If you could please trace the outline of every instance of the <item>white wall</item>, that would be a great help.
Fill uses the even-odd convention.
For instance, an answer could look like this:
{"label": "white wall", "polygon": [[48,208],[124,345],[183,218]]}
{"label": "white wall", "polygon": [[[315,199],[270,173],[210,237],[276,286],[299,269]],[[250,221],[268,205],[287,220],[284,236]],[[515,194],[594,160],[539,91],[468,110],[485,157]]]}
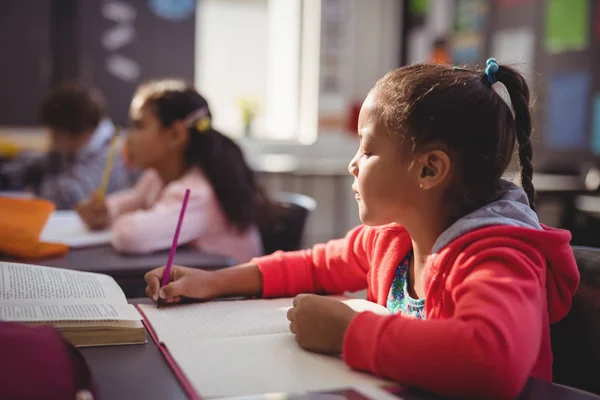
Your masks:
{"label": "white wall", "polygon": [[[260,104],[265,104],[267,67],[268,15],[267,0],[238,1],[234,0],[199,0],[197,17],[196,64],[196,85],[201,94],[205,95],[211,106],[214,117],[214,124],[216,128],[230,135],[239,137],[242,133],[242,122],[238,102],[241,96],[248,96],[256,98]],[[254,127],[260,131],[264,125],[264,110],[260,110]]]}
{"label": "white wall", "polygon": [[[242,95],[254,96],[262,105],[254,130],[260,134],[268,130],[266,122],[267,107],[274,104],[267,99],[267,92],[273,97],[273,90],[279,87],[288,92],[282,85],[274,85],[272,81],[280,74],[273,72],[273,64],[285,65],[283,58],[303,62],[302,71],[311,70],[305,63],[321,63],[319,57],[311,55],[317,50],[314,45],[308,50],[302,47],[303,58],[286,57],[285,52],[278,51],[269,58],[269,46],[275,47],[278,41],[269,39],[269,28],[276,26],[269,19],[269,10],[274,13],[278,0],[255,0],[248,1],[230,0],[200,0],[197,16],[196,83],[198,88],[208,99],[215,115],[215,126],[233,136],[241,137],[241,122],[237,100]],[[306,100],[307,89],[311,82],[299,81],[307,77],[300,72],[300,65],[293,75],[298,77],[296,85],[300,84],[303,98],[300,113],[300,122],[295,115],[293,123],[300,126],[302,130],[313,129],[315,118],[311,118],[307,113],[325,113],[333,108],[333,112],[346,114],[354,102],[360,103],[377,80],[388,71],[399,65],[402,0],[344,0],[343,7],[350,9],[350,18],[344,28],[344,39],[341,92],[333,96],[320,92],[317,100],[312,92]],[[308,5],[321,5],[321,0],[302,0],[305,15]],[[319,103],[319,107],[308,107],[312,98],[314,103]],[[321,129],[318,134],[331,133],[331,129]],[[282,133],[281,138],[294,139],[286,132]],[[309,80],[318,79],[312,69]],[[277,121],[277,126],[289,127],[281,121]],[[302,46],[311,38],[304,35]],[[313,18],[321,18],[313,9]],[[302,127],[302,120],[311,122]],[[290,102],[298,106],[297,98]],[[284,74],[287,82],[291,74]],[[299,96],[296,89],[292,95]],[[300,140],[306,144],[311,140]],[[313,22],[311,32],[315,31]],[[288,32],[291,39],[295,36]]]}
{"label": "white wall", "polygon": [[354,13],[353,17],[355,50],[353,53],[352,96],[355,100],[364,98],[377,80],[390,70],[399,66],[401,50],[402,8],[403,0],[352,0],[354,4]]}

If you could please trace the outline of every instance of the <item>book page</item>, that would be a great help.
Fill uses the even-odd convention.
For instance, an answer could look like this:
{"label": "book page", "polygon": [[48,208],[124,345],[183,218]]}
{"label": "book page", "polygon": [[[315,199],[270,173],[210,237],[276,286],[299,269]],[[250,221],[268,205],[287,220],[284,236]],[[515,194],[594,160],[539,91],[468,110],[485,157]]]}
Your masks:
{"label": "book page", "polygon": [[40,235],[39,240],[43,242],[58,243],[66,245],[72,248],[79,248],[109,244],[111,240],[111,233],[110,229],[99,231],[90,231],[85,225],[75,211],[69,210],[60,210],[54,212],[49,219]]}
{"label": "book page", "polygon": [[125,295],[114,279],[106,275],[55,268],[4,262],[0,262],[0,305],[26,305],[38,303],[49,304],[93,304],[97,303],[128,304]]}
{"label": "book page", "polygon": [[354,385],[382,385],[390,383],[372,375],[351,370],[340,357],[323,355],[306,351],[298,347],[293,334],[283,334],[217,339],[208,339],[191,342],[173,342],[166,344],[169,352],[200,396],[205,398],[262,394],[260,393],[311,391],[344,388]]}
{"label": "book page", "polygon": [[[276,334],[289,332],[289,322],[286,315],[288,310],[292,305],[293,298],[273,299],[226,301],[220,301],[164,307],[159,309],[153,305],[139,305],[154,329],[160,341],[183,341],[203,339]],[[385,315],[390,314],[385,307],[365,300],[349,298],[341,296],[331,296],[344,302],[356,311],[370,311]]]}
{"label": "book page", "polygon": [[0,304],[0,320],[4,320],[18,322],[25,322],[42,321],[46,322],[63,321],[91,321],[114,320],[140,320],[141,317],[133,305],[127,304],[123,305],[101,304],[64,304],[44,305],[40,304],[36,305],[8,305]]}

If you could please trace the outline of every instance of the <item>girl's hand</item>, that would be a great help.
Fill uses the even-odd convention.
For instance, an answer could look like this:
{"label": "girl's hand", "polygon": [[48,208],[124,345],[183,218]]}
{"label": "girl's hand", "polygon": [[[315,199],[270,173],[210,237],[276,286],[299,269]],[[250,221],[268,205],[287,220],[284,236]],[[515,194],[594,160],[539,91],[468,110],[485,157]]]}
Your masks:
{"label": "girl's hand", "polygon": [[303,294],[295,297],[293,301],[293,307],[288,310],[287,317],[290,322],[290,331],[295,334],[297,343],[304,349],[316,352],[334,354],[341,353],[345,332],[348,326],[357,313],[345,304],[337,300],[321,296],[309,294]]}
{"label": "girl's hand", "polygon": [[82,220],[90,230],[101,230],[107,228],[110,224],[109,215],[104,196],[95,192],[93,195],[76,206],[75,210],[79,215]]}
{"label": "girl's hand", "polygon": [[168,284],[161,288],[160,286],[165,269],[165,267],[161,267],[148,272],[144,277],[147,284],[145,291],[146,295],[155,302],[158,302],[159,297],[167,303],[171,304],[180,302],[184,297],[193,299],[206,300],[214,299],[220,295],[218,288],[217,280],[213,272],[173,265],[171,269],[171,276]]}

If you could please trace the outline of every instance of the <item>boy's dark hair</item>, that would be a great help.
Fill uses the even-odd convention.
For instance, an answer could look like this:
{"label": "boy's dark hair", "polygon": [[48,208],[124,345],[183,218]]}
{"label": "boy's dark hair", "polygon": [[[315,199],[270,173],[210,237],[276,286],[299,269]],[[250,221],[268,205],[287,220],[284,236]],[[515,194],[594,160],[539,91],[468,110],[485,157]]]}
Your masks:
{"label": "boy's dark hair", "polygon": [[456,217],[463,215],[495,199],[499,193],[500,179],[508,166],[517,142],[521,173],[522,185],[528,197],[530,206],[534,210],[534,197],[531,135],[532,127],[529,105],[530,97],[528,86],[521,74],[508,66],[500,66],[496,76],[497,81],[503,83],[508,91],[515,114],[514,119],[509,106],[492,88],[483,70],[455,68],[449,66],[430,64],[418,64],[397,69],[387,74],[377,82],[373,90],[376,95],[375,110],[383,120],[389,132],[405,136],[412,141],[413,152],[427,145],[441,145],[448,153],[455,167],[454,181],[448,194]]}
{"label": "boy's dark hair", "polygon": [[[242,233],[255,223],[260,229],[269,231],[276,228],[280,208],[273,203],[258,181],[254,173],[246,162],[243,152],[233,140],[214,129],[211,125],[200,131],[195,124],[188,128],[189,139],[188,147],[183,155],[188,166],[198,166],[209,181],[225,215],[232,226]],[[205,114],[210,120],[211,114],[207,101],[190,85],[178,80],[150,81],[139,88],[134,97],[134,103],[145,106],[151,106],[164,127],[170,127],[174,122],[184,120],[193,113],[201,109],[205,110]]]}
{"label": "boy's dark hair", "polygon": [[58,85],[42,99],[40,110],[42,124],[61,133],[67,133],[73,135],[79,135],[87,132],[94,131],[104,116],[106,111],[105,99],[97,89],[85,85],[79,82],[66,82]]}

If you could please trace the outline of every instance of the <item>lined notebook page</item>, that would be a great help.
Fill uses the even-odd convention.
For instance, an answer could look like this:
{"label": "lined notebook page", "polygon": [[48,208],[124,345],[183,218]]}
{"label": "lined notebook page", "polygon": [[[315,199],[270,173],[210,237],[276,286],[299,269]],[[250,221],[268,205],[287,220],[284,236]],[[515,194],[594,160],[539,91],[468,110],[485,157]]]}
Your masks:
{"label": "lined notebook page", "polygon": [[[288,392],[307,390],[322,390],[360,384],[380,384],[386,382],[367,374],[359,373],[348,368],[341,358],[307,352],[298,346],[293,335],[289,333],[289,323],[285,315],[293,303],[291,298],[268,300],[226,301],[158,308],[151,305],[139,305],[160,341],[164,344],[185,375],[201,396],[212,397],[247,395],[281,391]],[[381,314],[389,314],[384,307],[364,300],[339,297],[356,311],[368,310]]]}
{"label": "lined notebook page", "polygon": [[250,395],[273,392],[291,392],[333,389],[363,384],[382,385],[385,381],[370,375],[351,370],[340,358],[313,353],[300,349],[291,333],[283,334],[200,340],[196,342],[174,343],[167,344],[169,351],[200,396],[209,398],[229,396]]}
{"label": "lined notebook page", "polygon": [[287,333],[289,324],[286,317],[287,310],[291,307],[292,299],[276,299],[272,300],[224,301],[165,307],[158,309],[153,305],[139,305],[154,329],[160,341],[167,343],[175,342],[194,341],[201,339],[220,338]]}
{"label": "lined notebook page", "polygon": [[[179,342],[202,339],[276,334],[289,332],[289,322],[286,316],[288,310],[292,305],[293,298],[228,301],[222,301],[157,308],[152,305],[139,305],[152,325],[160,341],[165,342],[175,341]],[[352,299],[341,297],[335,297],[342,300],[356,311],[363,311],[367,310],[382,314],[389,314],[385,308],[379,305],[359,299]]]}

